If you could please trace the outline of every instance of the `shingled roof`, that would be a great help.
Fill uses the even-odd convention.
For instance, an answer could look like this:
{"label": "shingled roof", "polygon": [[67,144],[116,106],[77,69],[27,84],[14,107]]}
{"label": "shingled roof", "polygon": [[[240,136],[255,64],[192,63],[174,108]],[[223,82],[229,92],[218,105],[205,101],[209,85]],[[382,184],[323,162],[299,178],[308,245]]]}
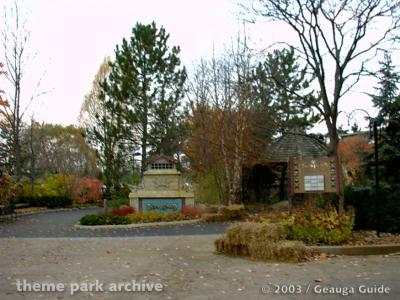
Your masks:
{"label": "shingled roof", "polygon": [[267,153],[265,158],[268,160],[284,162],[288,161],[291,159],[326,157],[328,154],[326,146],[319,141],[315,138],[310,136],[303,133],[293,133],[287,132],[275,141],[272,143],[271,147]]}

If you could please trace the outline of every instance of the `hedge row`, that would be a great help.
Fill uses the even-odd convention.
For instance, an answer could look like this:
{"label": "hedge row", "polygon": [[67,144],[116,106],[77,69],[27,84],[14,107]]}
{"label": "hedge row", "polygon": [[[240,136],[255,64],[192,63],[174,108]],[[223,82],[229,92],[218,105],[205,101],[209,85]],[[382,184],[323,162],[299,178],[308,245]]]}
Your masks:
{"label": "hedge row", "polygon": [[[377,228],[377,203],[374,190],[370,187],[364,188],[346,188],[345,193],[345,201],[346,205],[353,206],[355,210],[355,230],[369,230]],[[392,188],[385,187],[381,187],[379,193],[380,219],[380,228],[382,232],[400,233],[400,187]]]}
{"label": "hedge row", "polygon": [[35,207],[39,207],[58,208],[68,207],[72,206],[72,201],[73,200],[68,197],[64,196],[53,196],[31,197],[28,196],[24,197],[19,197],[18,201],[21,203],[28,203],[30,206]]}

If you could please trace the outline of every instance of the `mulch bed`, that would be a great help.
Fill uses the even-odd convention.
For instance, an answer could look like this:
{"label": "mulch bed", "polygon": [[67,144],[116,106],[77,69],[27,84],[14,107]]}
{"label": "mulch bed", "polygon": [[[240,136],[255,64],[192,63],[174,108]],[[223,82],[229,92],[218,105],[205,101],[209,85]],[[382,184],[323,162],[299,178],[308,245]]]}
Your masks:
{"label": "mulch bed", "polygon": [[344,244],[347,245],[372,245],[395,244],[400,244],[400,234],[382,233],[381,233],[379,237],[377,236],[376,231],[354,231],[351,236],[349,240]]}

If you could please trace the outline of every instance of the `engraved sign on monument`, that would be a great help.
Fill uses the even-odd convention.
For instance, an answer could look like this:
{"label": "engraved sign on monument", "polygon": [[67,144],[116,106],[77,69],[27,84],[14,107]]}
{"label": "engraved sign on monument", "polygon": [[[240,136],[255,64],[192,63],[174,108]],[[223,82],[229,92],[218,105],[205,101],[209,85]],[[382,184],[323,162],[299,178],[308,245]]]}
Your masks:
{"label": "engraved sign on monument", "polygon": [[163,155],[159,155],[149,159],[147,166],[147,170],[144,173],[142,181],[139,185],[134,187],[129,196],[130,200],[130,205],[135,208],[136,211],[155,211],[165,213],[172,213],[179,212],[185,206],[194,206],[194,194],[189,185],[184,182],[180,172],[176,169],[176,165],[173,159]]}

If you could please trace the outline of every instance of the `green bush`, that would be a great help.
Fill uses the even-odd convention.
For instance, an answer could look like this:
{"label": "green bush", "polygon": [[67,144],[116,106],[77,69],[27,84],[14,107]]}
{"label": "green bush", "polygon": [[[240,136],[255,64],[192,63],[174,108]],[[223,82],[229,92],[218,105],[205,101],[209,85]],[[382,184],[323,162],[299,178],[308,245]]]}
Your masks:
{"label": "green bush", "polygon": [[200,176],[197,178],[197,182],[195,195],[195,199],[196,203],[200,203],[208,205],[212,205],[219,204],[221,203],[220,199],[219,192],[214,175],[209,174],[205,174],[205,175]]}
{"label": "green bush", "polygon": [[128,199],[129,197],[130,191],[131,193],[129,186],[126,184],[122,184],[121,186],[117,187],[113,193],[112,194],[112,200],[119,199]]}
{"label": "green bush", "polygon": [[[377,228],[377,205],[375,196],[375,192],[372,187],[347,187],[345,190],[345,201],[346,205],[351,205],[355,210],[355,230],[371,230]],[[381,222],[380,228],[382,232],[400,233],[400,186],[390,188],[386,186],[380,186],[379,198]]]}
{"label": "green bush", "polygon": [[125,198],[120,198],[122,199],[108,200],[107,203],[107,207],[112,208],[118,208],[122,206],[129,206],[129,199]]}
{"label": "green bush", "polygon": [[130,224],[131,220],[130,219],[126,217],[107,214],[103,214],[95,215],[91,214],[93,215],[87,215],[83,216],[80,220],[80,224],[83,225],[92,225],[90,226],[97,225],[123,225]]}
{"label": "green bush", "polygon": [[34,184],[35,186],[35,197],[33,197],[30,183],[26,181],[23,185],[23,195],[18,198],[18,202],[23,203],[27,203],[31,206],[38,207],[46,207],[50,208],[67,207],[71,206],[73,202],[72,199],[73,190],[75,186],[76,181],[76,177],[72,175],[55,174],[48,176],[44,179],[36,180]]}
{"label": "green bush", "polygon": [[188,220],[189,218],[183,214],[177,213],[161,213],[153,211],[147,212],[137,212],[130,214],[127,216],[120,216],[109,214],[87,215],[81,218],[80,224],[85,225],[115,225],[137,223],[167,222],[174,221]]}
{"label": "green bush", "polygon": [[286,219],[282,222],[285,226],[285,235],[288,240],[298,240],[306,243],[307,244],[315,244],[320,243],[333,245],[345,242],[350,236],[354,223],[354,210],[350,209],[345,213],[339,214],[335,208],[331,206],[328,206],[324,209],[317,208],[310,205],[296,210]]}
{"label": "green bush", "polygon": [[51,175],[47,177],[43,180],[35,181],[36,191],[36,196],[40,198],[43,197],[71,197],[72,191],[72,187],[73,189],[76,179],[76,177],[72,175],[54,174],[56,175]]}
{"label": "green bush", "polygon": [[72,199],[68,197],[64,196],[40,196],[33,198],[35,197],[29,196],[25,196],[23,197],[19,197],[18,200],[19,203],[28,203],[30,206],[35,207],[62,208],[72,206]]}

